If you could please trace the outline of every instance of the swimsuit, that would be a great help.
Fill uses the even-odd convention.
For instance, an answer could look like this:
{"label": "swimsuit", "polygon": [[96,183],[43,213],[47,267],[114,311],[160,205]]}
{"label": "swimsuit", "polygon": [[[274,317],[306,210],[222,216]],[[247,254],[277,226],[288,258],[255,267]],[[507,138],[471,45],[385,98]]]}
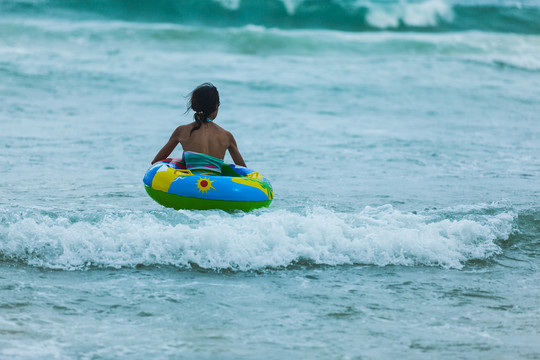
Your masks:
{"label": "swimsuit", "polygon": [[222,168],[224,161],[218,158],[214,157],[208,155],[195,152],[187,151],[183,152],[182,162],[186,165],[186,169],[195,172],[202,172],[209,173],[212,175],[221,175]]}

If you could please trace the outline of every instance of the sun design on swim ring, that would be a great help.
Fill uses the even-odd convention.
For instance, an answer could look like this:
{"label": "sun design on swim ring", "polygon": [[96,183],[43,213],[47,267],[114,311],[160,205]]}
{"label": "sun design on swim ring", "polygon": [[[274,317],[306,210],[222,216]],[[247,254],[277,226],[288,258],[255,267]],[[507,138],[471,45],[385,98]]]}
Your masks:
{"label": "sun design on swim ring", "polygon": [[212,185],[213,181],[210,180],[206,178],[200,178],[197,182],[197,188],[199,191],[200,192],[204,192],[205,194],[208,190],[212,189],[216,190],[215,189]]}

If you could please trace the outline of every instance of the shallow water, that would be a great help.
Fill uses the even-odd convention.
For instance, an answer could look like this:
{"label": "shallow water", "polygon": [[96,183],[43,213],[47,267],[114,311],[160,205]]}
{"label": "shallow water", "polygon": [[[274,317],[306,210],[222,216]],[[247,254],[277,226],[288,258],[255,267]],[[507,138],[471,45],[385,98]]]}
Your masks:
{"label": "shallow water", "polygon": [[[116,1],[72,4],[50,1],[8,1],[0,4],[0,162],[3,175],[0,193],[0,357],[5,358],[305,358],[539,358],[540,284],[538,255],[540,242],[540,31],[537,20],[540,9],[535,1],[421,2],[267,1],[255,3],[244,1],[161,1],[160,7]],[[175,211],[158,206],[145,193],[141,177],[176,125],[190,121],[183,96],[205,80],[218,86],[222,104],[217,122],[234,134],[248,166],[266,175],[272,183],[276,197],[270,208],[248,213]]]}
{"label": "shallow water", "polygon": [[[534,358],[537,353],[537,318],[529,316],[538,312],[538,279],[527,278],[527,271],[511,274],[506,267],[473,268],[462,271],[433,268],[361,266],[293,268],[287,270],[243,273],[184,271],[169,267],[114,270],[94,270],[86,272],[61,272],[3,265],[1,270],[10,272],[11,280],[3,279],[3,320],[4,356],[21,355],[25,357],[51,356],[92,358],[131,357],[261,358],[388,358],[397,356],[407,358],[437,357],[454,358],[491,354],[498,358]],[[513,286],[507,286],[515,281],[517,275],[524,276]],[[537,290],[516,292],[516,288]],[[516,263],[512,260],[505,260],[506,265]]]}

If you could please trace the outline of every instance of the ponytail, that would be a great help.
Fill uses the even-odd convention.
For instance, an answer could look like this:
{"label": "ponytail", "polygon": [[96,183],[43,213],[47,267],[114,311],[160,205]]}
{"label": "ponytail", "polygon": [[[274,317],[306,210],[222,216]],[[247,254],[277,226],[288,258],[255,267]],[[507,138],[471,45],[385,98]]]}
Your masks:
{"label": "ponytail", "polygon": [[206,121],[207,116],[205,116],[204,111],[199,111],[201,112],[197,112],[194,114],[194,118],[196,122],[192,128],[190,132],[190,136],[192,132],[201,128],[202,124]]}
{"label": "ponytail", "polygon": [[206,122],[208,117],[214,112],[216,111],[220,103],[217,88],[210,83],[204,83],[196,88],[191,94],[188,104],[187,108],[188,112],[190,109],[195,111],[194,117],[195,123],[192,128],[190,134],[195,131],[201,128],[202,124]]}

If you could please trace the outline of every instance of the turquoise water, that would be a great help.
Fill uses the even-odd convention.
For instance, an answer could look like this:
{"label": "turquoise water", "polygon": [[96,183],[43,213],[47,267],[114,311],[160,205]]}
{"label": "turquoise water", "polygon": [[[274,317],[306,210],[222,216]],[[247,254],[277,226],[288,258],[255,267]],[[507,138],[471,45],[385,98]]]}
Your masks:
{"label": "turquoise water", "polygon": [[[205,359],[362,359],[383,358],[540,359],[540,33],[540,4],[536,1],[483,0],[479,1],[269,1],[109,1],[9,0],[0,4],[0,201],[0,359],[200,358]],[[162,208],[145,194],[142,176],[175,127],[189,121],[184,96],[205,80],[213,82],[222,94],[218,123],[234,134],[247,165],[269,177],[276,197],[270,208],[248,213],[178,211]]]}

